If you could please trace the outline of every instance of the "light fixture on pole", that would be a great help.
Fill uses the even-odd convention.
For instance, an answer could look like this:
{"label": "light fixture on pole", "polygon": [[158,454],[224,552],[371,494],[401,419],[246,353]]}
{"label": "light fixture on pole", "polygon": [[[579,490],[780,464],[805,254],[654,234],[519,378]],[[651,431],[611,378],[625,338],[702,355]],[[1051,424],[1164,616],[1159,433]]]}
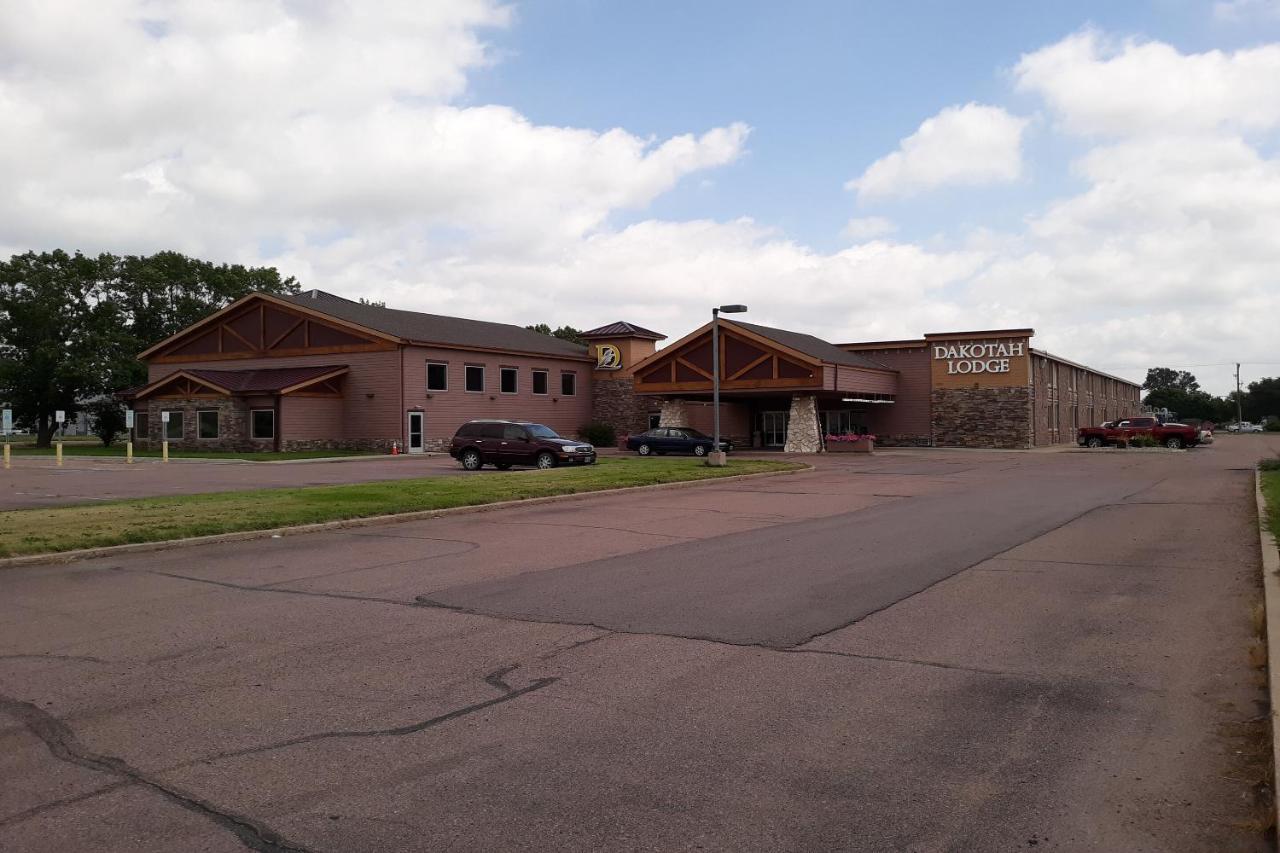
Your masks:
{"label": "light fixture on pole", "polygon": [[706,464],[719,467],[725,465],[725,453],[721,450],[720,431],[720,365],[718,333],[718,318],[720,313],[743,313],[747,311],[747,306],[739,304],[731,304],[713,308],[712,338],[713,352],[713,447]]}

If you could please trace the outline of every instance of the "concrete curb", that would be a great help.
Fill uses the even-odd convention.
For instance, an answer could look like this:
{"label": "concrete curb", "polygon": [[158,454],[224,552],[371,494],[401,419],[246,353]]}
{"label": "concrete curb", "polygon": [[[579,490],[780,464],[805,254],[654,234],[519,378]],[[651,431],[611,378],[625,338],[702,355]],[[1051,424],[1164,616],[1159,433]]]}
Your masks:
{"label": "concrete curb", "polygon": [[[1262,490],[1262,471],[1255,469],[1255,493],[1258,517],[1264,591],[1269,691],[1272,727],[1274,780],[1280,779],[1280,738],[1276,737],[1277,720],[1280,715],[1280,547],[1268,527],[1266,502]],[[1280,810],[1280,797],[1275,805]]]}
{"label": "concrete curb", "polygon": [[198,537],[155,541],[4,558],[0,558],[0,570],[33,565],[69,563],[85,559],[117,555],[304,534],[339,529],[382,525],[435,518],[458,514],[480,513],[508,508],[591,499],[602,496],[648,491],[686,488],[751,479],[801,474],[815,471],[814,466],[806,464],[803,468],[785,471],[770,471],[667,483],[606,489],[432,510],[422,510],[396,514],[364,517],[277,528],[235,532]]}

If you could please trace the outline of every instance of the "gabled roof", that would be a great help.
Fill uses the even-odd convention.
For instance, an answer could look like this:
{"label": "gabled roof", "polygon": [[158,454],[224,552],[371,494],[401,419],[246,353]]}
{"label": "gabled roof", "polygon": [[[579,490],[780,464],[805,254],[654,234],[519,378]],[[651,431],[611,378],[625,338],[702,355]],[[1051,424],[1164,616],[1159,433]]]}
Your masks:
{"label": "gabled roof", "polygon": [[309,290],[298,294],[279,297],[284,301],[370,329],[394,336],[408,342],[489,349],[510,350],[552,356],[584,359],[588,358],[586,347],[514,325],[394,309],[360,303],[319,290]]}
{"label": "gabled roof", "polygon": [[619,321],[580,333],[581,337],[588,340],[600,338],[631,337],[655,340],[665,340],[667,336],[624,321]]}
{"label": "gabled roof", "polygon": [[835,364],[871,369],[888,370],[886,366],[856,353],[844,350],[828,342],[811,335],[734,320],[726,320],[722,318],[720,323],[729,323],[740,327],[816,359]]}

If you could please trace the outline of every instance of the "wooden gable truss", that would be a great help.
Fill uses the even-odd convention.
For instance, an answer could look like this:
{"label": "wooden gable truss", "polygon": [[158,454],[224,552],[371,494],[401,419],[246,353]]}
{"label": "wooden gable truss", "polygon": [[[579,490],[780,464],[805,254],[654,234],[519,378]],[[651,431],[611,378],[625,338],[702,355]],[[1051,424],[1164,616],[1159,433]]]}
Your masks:
{"label": "wooden gable truss", "polygon": [[395,337],[313,313],[287,302],[255,294],[235,303],[142,353],[139,357],[154,363],[169,363],[394,350],[399,342]]}
{"label": "wooden gable truss", "polygon": [[136,399],[148,398],[161,399],[188,399],[212,396],[231,396],[231,390],[182,370],[164,377],[139,390],[136,395]]}
{"label": "wooden gable truss", "polygon": [[[824,362],[784,346],[765,337],[721,320],[719,335],[722,391],[821,388],[823,384]],[[636,366],[635,372],[635,390],[639,393],[708,392],[713,388],[711,329],[709,324]]]}

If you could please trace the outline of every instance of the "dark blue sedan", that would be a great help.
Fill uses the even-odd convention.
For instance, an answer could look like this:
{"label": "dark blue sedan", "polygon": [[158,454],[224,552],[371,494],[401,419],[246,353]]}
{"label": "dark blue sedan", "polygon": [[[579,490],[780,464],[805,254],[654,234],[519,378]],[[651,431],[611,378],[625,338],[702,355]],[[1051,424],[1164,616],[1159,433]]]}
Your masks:
{"label": "dark blue sedan", "polygon": [[[713,449],[714,442],[712,438],[694,429],[686,427],[659,427],[640,434],[630,436],[627,441],[628,449],[636,450],[641,456],[670,453],[691,453],[697,456],[704,456]],[[732,444],[721,438],[721,450],[726,451],[732,450]]]}

